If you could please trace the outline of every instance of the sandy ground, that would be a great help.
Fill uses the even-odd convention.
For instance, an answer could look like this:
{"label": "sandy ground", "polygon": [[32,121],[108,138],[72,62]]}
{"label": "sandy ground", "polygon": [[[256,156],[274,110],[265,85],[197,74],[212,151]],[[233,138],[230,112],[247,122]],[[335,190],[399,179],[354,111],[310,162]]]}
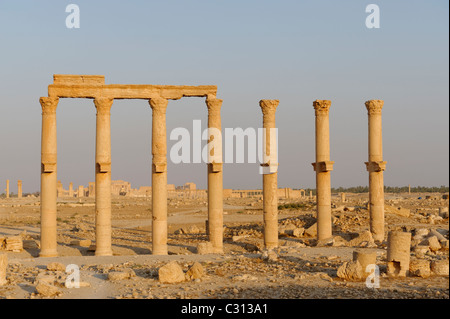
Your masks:
{"label": "sandy ground", "polygon": [[[358,299],[410,299],[414,298],[437,299],[449,299],[449,285],[448,276],[391,278],[386,275],[386,242],[376,245],[359,244],[355,246],[348,245],[316,246],[316,239],[305,234],[297,237],[292,235],[292,229],[309,227],[315,223],[315,202],[308,200],[280,200],[280,205],[294,203],[293,208],[279,209],[280,242],[275,257],[269,258],[264,254],[262,228],[262,202],[255,199],[231,199],[224,202],[224,254],[199,255],[196,248],[198,243],[206,242],[205,225],[207,218],[207,206],[205,201],[183,200],[169,200],[169,256],[151,256],[151,200],[146,198],[114,198],[112,203],[113,247],[114,257],[96,257],[88,247],[73,246],[72,241],[88,239],[95,243],[95,207],[92,199],[58,199],[58,258],[39,258],[39,200],[33,198],[0,200],[0,237],[19,235],[24,239],[24,250],[19,252],[0,250],[8,255],[7,285],[0,286],[0,298],[28,299],[45,297],[37,293],[36,286],[41,276],[53,276],[59,295],[50,298],[66,299],[142,299],[242,299]],[[439,230],[448,241],[449,219],[438,218],[438,207],[448,206],[448,200],[425,199],[425,194],[386,194],[387,204],[400,206],[411,210],[410,218],[386,213],[387,230],[401,230],[416,233],[419,228]],[[367,194],[357,195],[347,195],[347,203],[340,203],[337,196],[333,196],[333,234],[347,240],[357,237],[359,233],[368,230]],[[337,269],[343,262],[351,260],[354,249],[365,249],[377,252],[377,263],[380,269],[380,288],[367,288],[365,281],[347,281],[337,277]],[[205,273],[201,278],[173,284],[161,284],[158,277],[158,269],[174,259],[186,272],[196,261],[202,265]],[[81,288],[65,288],[64,283],[68,275],[63,271],[49,271],[46,266],[54,261],[65,265],[74,264],[79,267],[82,284]],[[411,257],[429,260],[449,260],[448,248],[444,248],[419,256],[412,250]],[[110,272],[129,272],[128,278],[116,281],[108,279]]]}

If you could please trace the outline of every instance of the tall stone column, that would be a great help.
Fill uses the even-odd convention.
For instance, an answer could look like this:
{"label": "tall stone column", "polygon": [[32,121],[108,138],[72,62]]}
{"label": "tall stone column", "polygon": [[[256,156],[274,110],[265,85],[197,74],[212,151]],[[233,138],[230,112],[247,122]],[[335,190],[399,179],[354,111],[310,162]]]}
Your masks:
{"label": "tall stone column", "polygon": [[152,255],[168,255],[167,238],[167,186],[167,148],[166,125],[166,111],[168,103],[167,99],[158,97],[148,100],[152,110],[152,194]]}
{"label": "tall stone column", "polygon": [[22,197],[22,181],[20,180],[18,180],[18,199],[21,199]]}
{"label": "tall stone column", "polygon": [[375,241],[383,241],[385,236],[384,225],[384,181],[383,172],[386,167],[386,163],[383,159],[382,144],[382,110],[384,101],[380,100],[370,100],[365,103],[368,112],[369,140],[369,161],[365,162],[367,170],[369,173],[369,201],[370,223],[370,230]]}
{"label": "tall stone column", "polygon": [[94,103],[97,110],[96,121],[96,144],[95,167],[95,186],[96,236],[96,247],[95,256],[112,256],[111,239],[111,137],[110,110],[113,103],[113,98],[95,98]]}
{"label": "tall stone column", "polygon": [[42,109],[42,125],[41,148],[41,188],[40,192],[41,210],[41,220],[40,257],[55,257],[58,255],[57,250],[57,163],[57,140],[56,117],[56,111],[59,99],[50,97],[41,97],[40,102]]}
{"label": "tall stone column", "polygon": [[263,128],[265,132],[265,150],[263,155],[264,159],[262,164],[263,168],[263,207],[264,229],[264,244],[266,249],[270,249],[278,247],[278,197],[277,174],[278,164],[276,151],[277,150],[276,137],[271,135],[276,127],[275,118],[275,113],[279,104],[279,100],[262,100],[259,102],[263,115]]}
{"label": "tall stone column", "polygon": [[9,198],[10,196],[9,181],[10,180],[6,180],[6,198]]}
{"label": "tall stone column", "polygon": [[330,160],[330,149],[329,126],[329,109],[331,105],[331,101],[325,100],[315,100],[313,104],[315,111],[315,118],[316,158],[316,162],[312,164],[316,173],[316,187],[317,209],[317,237],[318,241],[324,241],[329,240],[332,236],[331,198],[331,182],[330,171],[332,171],[334,162]]}
{"label": "tall stone column", "polygon": [[208,111],[208,126],[209,136],[208,145],[210,148],[208,154],[208,212],[208,236],[214,253],[223,253],[223,173],[222,150],[221,119],[220,112],[223,100],[209,97],[206,100]]}
{"label": "tall stone column", "polygon": [[74,196],[73,184],[74,183],[70,182],[69,187],[69,197],[73,198]]}

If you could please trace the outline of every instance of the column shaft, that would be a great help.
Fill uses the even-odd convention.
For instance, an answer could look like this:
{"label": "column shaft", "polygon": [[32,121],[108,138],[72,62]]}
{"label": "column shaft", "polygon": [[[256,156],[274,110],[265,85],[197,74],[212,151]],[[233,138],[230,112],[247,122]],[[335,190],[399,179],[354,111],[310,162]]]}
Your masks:
{"label": "column shaft", "polygon": [[58,255],[57,250],[57,159],[57,141],[56,118],[56,110],[59,99],[57,98],[41,97],[40,102],[42,109],[42,124],[41,147],[41,188],[40,192],[41,210],[41,222],[40,227],[41,231],[40,246],[40,257],[54,257]]}
{"label": "column shaft", "polygon": [[223,253],[223,176],[222,149],[221,120],[220,111],[223,100],[208,97],[206,101],[208,109],[208,123],[209,137],[208,144],[211,148],[209,149],[207,169],[208,175],[208,233],[209,241],[211,242],[214,253]]}
{"label": "column shaft", "polygon": [[94,101],[97,110],[96,121],[96,144],[95,167],[95,180],[96,234],[96,247],[95,256],[112,256],[111,237],[111,148],[111,139],[110,110],[114,99],[106,98],[96,98]]}
{"label": "column shaft", "polygon": [[263,209],[264,231],[264,244],[266,249],[272,249],[278,247],[278,194],[277,173],[278,165],[277,154],[272,154],[277,150],[276,137],[271,135],[275,133],[276,126],[275,113],[279,104],[279,100],[262,100],[259,102],[263,115],[263,125],[265,137],[264,163],[262,164],[263,168]]}
{"label": "column shaft", "polygon": [[152,98],[149,102],[152,109],[152,194],[152,255],[168,255],[167,238],[167,150],[166,125],[166,109],[168,104],[168,100],[161,98]]}
{"label": "column shaft", "polygon": [[375,241],[383,241],[385,236],[384,223],[384,181],[383,172],[385,169],[386,162],[383,162],[382,141],[382,109],[384,102],[380,100],[370,100],[365,103],[368,113],[368,127],[369,141],[368,146],[369,156],[369,162],[365,163],[369,172],[369,201],[370,223],[370,230]]}
{"label": "column shaft", "polygon": [[316,100],[313,104],[315,111],[315,123],[316,153],[316,161],[313,165],[316,172],[317,225],[317,237],[318,241],[322,241],[329,240],[332,236],[331,200],[331,173],[333,162],[330,161],[330,149],[329,126],[329,109],[331,105],[331,102],[326,100]]}

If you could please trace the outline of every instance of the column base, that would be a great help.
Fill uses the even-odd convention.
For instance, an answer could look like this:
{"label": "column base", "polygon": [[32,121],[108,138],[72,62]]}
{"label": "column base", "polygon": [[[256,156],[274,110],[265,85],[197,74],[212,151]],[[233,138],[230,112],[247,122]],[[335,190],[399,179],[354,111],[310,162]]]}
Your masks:
{"label": "column base", "polygon": [[39,253],[39,257],[44,257],[42,258],[49,257],[58,257],[58,252],[55,250],[44,250]]}
{"label": "column base", "polygon": [[112,250],[99,250],[101,251],[96,250],[95,252],[95,256],[113,256],[113,254]]}

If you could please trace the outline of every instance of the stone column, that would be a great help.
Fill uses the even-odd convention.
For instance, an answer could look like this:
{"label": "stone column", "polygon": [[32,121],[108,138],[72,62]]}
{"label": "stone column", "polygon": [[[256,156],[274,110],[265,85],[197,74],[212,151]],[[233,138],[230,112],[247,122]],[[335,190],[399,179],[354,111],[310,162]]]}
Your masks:
{"label": "stone column", "polygon": [[382,109],[384,102],[381,100],[371,100],[364,103],[368,111],[369,143],[369,161],[365,162],[367,170],[369,173],[369,201],[370,223],[370,230],[375,241],[382,242],[385,236],[384,231],[384,187],[383,172],[386,166],[386,162],[383,161],[382,144]]}
{"label": "stone column", "polygon": [[409,273],[410,259],[411,233],[407,232],[395,231],[390,231],[388,234],[387,257],[387,275],[392,276],[405,277]]}
{"label": "stone column", "polygon": [[41,220],[40,257],[55,257],[58,255],[57,250],[57,197],[57,141],[56,118],[56,111],[59,100],[59,98],[43,97],[39,99],[42,109],[42,125],[41,148],[41,188],[40,192],[41,210]]}
{"label": "stone column", "polygon": [[80,185],[79,184],[78,191],[78,198],[84,197],[84,186]]}
{"label": "stone column", "polygon": [[110,117],[110,110],[113,103],[113,98],[95,98],[94,103],[97,110],[96,121],[96,144],[95,167],[95,189],[96,233],[96,247],[95,256],[112,256],[111,239],[111,140]]}
{"label": "stone column", "polygon": [[70,181],[69,188],[69,197],[73,197],[74,195],[73,187],[73,183],[71,182]]}
{"label": "stone column", "polygon": [[332,236],[331,198],[331,180],[330,171],[332,171],[334,162],[330,160],[329,118],[329,109],[331,105],[331,101],[325,100],[315,100],[313,104],[315,111],[315,118],[316,158],[316,162],[312,164],[316,173],[316,188],[317,210],[317,237],[318,241],[324,241],[329,240]]}
{"label": "stone column", "polygon": [[10,196],[9,184],[9,180],[6,180],[6,198],[9,198]]}
{"label": "stone column", "polygon": [[346,194],[345,193],[341,193],[341,202],[344,203],[346,202]]}
{"label": "stone column", "polygon": [[209,220],[208,236],[214,253],[223,253],[223,173],[222,150],[221,119],[220,112],[223,100],[209,97],[207,97],[206,102],[208,110],[208,135],[209,133],[208,146],[209,146],[207,170],[208,174],[208,222]]}
{"label": "stone column", "polygon": [[0,253],[0,288],[3,284],[4,286],[7,282],[6,278],[6,274],[8,263],[8,258],[6,253]]}
{"label": "stone column", "polygon": [[272,152],[277,150],[276,137],[271,135],[275,132],[276,125],[275,120],[275,113],[279,104],[279,100],[262,100],[259,102],[263,115],[263,128],[265,132],[265,142],[262,167],[263,179],[263,201],[264,235],[264,242],[266,250],[278,247],[278,197],[277,174],[278,165],[277,154]]}
{"label": "stone column", "polygon": [[18,199],[21,199],[22,197],[22,181],[20,180],[18,180]]}
{"label": "stone column", "polygon": [[156,97],[149,100],[149,103],[152,109],[152,192],[152,255],[168,255],[167,238],[167,161],[167,148],[166,125],[166,111],[169,100],[162,98]]}

